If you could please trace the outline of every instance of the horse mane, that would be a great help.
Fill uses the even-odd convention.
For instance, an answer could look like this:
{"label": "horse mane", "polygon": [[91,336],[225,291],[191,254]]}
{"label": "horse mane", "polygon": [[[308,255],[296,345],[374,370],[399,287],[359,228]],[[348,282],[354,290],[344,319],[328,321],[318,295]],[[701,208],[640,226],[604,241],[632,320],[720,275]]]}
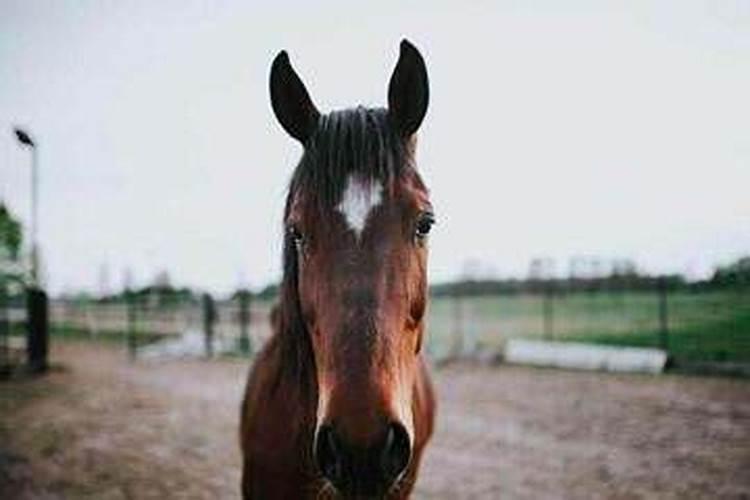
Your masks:
{"label": "horse mane", "polygon": [[386,182],[399,176],[404,168],[407,155],[405,141],[399,137],[385,109],[370,109],[361,107],[334,112],[320,117],[317,129],[306,144],[303,156],[292,178],[289,194],[292,195],[300,191],[312,196],[326,209],[337,204],[351,174],[357,174],[364,180]]}
{"label": "horse mane", "polygon": [[[301,159],[292,176],[287,196],[284,217],[286,223],[295,197],[301,193],[319,208],[319,213],[324,213],[338,204],[350,175],[355,174],[365,181],[382,183],[387,185],[413,166],[412,157],[412,143],[399,136],[385,109],[357,107],[324,115],[319,118],[317,129],[307,142]],[[281,353],[281,374],[293,377],[295,384],[306,394],[312,396],[315,390],[315,368],[311,341],[302,316],[298,289],[298,253],[294,241],[285,229],[283,248],[283,275],[281,284],[277,335]]]}

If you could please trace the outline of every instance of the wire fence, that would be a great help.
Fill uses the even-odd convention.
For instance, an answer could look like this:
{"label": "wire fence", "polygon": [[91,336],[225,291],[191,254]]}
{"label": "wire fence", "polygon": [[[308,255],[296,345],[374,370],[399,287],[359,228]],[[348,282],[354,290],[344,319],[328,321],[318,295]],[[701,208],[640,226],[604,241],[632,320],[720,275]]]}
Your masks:
{"label": "wire fence", "polygon": [[14,367],[24,362],[26,355],[26,345],[25,330],[20,327],[26,324],[27,318],[24,295],[18,294],[11,294],[0,282],[0,378],[7,376]]}
{"label": "wire fence", "polygon": [[167,304],[148,298],[135,298],[131,300],[105,303],[89,300],[64,301],[60,300],[52,302],[50,313],[53,336],[120,342],[125,345],[133,357],[137,357],[139,350],[145,350],[152,357],[158,357],[159,349],[152,344],[165,343],[164,354],[204,355],[209,356],[226,353],[253,353],[270,335],[270,313],[273,302],[242,299],[215,301],[205,294],[200,300],[190,300]]}
{"label": "wire fence", "polygon": [[[510,338],[521,338],[585,342],[598,344],[662,348],[678,363],[750,363],[750,294],[747,288],[698,289],[671,289],[656,282],[652,288],[635,290],[608,290],[568,291],[552,288],[526,292],[485,295],[462,293],[433,296],[428,309],[426,350],[436,360],[500,354]],[[93,300],[51,300],[49,309],[52,338],[74,337],[121,343],[133,358],[185,355],[253,354],[271,334],[270,317],[274,302],[253,297],[247,294],[228,300],[215,301],[209,296],[166,302],[157,296],[134,296],[126,300],[104,302]],[[27,321],[22,298],[6,298],[0,309],[0,363],[23,348],[24,329],[18,326]]]}
{"label": "wire fence", "polygon": [[9,287],[0,278],[0,379],[10,377],[18,367],[23,367],[28,371],[34,373],[41,373],[47,369],[48,338],[48,298],[45,292],[39,288],[17,286]]}
{"label": "wire fence", "polygon": [[578,341],[598,344],[660,348],[665,350],[675,362],[750,362],[750,292],[746,289],[694,290],[684,289],[672,290],[658,285],[652,289],[632,291],[628,290],[609,290],[568,292],[551,290],[540,293],[525,293],[484,296],[452,295],[432,299],[429,318],[431,341],[428,345],[435,357],[468,356],[483,352],[498,352],[510,338],[530,338],[564,341]]}

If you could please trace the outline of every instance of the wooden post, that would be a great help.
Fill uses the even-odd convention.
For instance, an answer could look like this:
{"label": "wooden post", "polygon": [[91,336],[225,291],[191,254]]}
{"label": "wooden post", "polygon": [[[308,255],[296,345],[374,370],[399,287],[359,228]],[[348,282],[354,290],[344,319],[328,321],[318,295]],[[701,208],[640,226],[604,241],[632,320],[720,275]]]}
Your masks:
{"label": "wooden post", "polygon": [[37,373],[43,372],[47,370],[48,341],[49,332],[48,313],[48,302],[46,293],[41,289],[33,287],[27,291],[27,307],[28,321],[27,344],[28,363],[31,371]]}
{"label": "wooden post", "polygon": [[213,355],[213,336],[214,332],[213,329],[216,316],[215,304],[210,294],[206,293],[203,296],[203,316],[204,324],[205,346],[205,354],[207,358],[211,358]]}
{"label": "wooden post", "polygon": [[659,298],[659,345],[663,350],[668,352],[669,344],[668,308],[667,297],[668,288],[666,279],[664,276],[660,276],[657,283],[657,287]]}
{"label": "wooden post", "polygon": [[461,293],[457,286],[452,296],[453,296],[454,327],[453,336],[454,336],[451,356],[457,358],[463,355],[464,344],[463,339],[463,307]]}
{"label": "wooden post", "polygon": [[543,324],[544,338],[547,340],[554,340],[554,306],[553,302],[554,296],[554,292],[552,282],[549,281],[544,284],[542,304],[543,312]]}
{"label": "wooden post", "polygon": [[127,290],[126,295],[127,332],[127,346],[130,360],[132,361],[136,360],[137,350],[136,334],[137,328],[137,302],[135,294]]}
{"label": "wooden post", "polygon": [[6,376],[10,374],[11,368],[8,340],[10,333],[10,323],[8,303],[6,287],[4,277],[0,276],[0,377]]}
{"label": "wooden post", "polygon": [[240,291],[238,295],[239,303],[239,312],[240,334],[239,343],[240,351],[244,354],[249,354],[251,351],[251,343],[249,333],[249,328],[251,320],[251,313],[250,309],[251,299],[250,292],[246,291]]}

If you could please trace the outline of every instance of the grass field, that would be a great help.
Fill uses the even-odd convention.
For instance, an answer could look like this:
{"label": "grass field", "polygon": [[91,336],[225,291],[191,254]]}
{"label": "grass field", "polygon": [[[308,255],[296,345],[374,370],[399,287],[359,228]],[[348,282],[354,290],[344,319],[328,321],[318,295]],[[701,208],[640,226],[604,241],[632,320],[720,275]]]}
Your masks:
{"label": "grass field", "polygon": [[[485,347],[499,347],[510,338],[546,338],[593,342],[605,344],[652,347],[660,346],[659,300],[656,293],[642,292],[608,292],[582,293],[556,295],[552,300],[549,333],[545,332],[544,299],[539,295],[512,295],[455,299],[451,298],[436,298],[430,303],[429,320],[430,339],[428,346],[433,355],[440,357],[453,350],[468,352]],[[750,362],[750,294],[739,291],[694,292],[671,292],[667,298],[668,337],[667,345],[671,355],[677,359],[692,361],[721,361]]]}

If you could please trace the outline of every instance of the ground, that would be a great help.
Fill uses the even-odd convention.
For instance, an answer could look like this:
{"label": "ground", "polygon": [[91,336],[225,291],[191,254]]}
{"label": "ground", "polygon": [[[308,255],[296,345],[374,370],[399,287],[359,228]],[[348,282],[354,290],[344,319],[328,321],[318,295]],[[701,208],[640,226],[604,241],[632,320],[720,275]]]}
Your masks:
{"label": "ground", "polygon": [[[750,382],[746,380],[676,376],[619,375],[510,367],[455,365],[433,370],[440,403],[436,436],[428,448],[414,498],[750,498]],[[125,352],[117,346],[67,341],[56,346],[52,355],[56,368],[45,377],[0,383],[0,498],[41,499],[70,498],[238,498],[240,456],[237,444],[238,407],[248,364],[247,360],[128,362]]]}

